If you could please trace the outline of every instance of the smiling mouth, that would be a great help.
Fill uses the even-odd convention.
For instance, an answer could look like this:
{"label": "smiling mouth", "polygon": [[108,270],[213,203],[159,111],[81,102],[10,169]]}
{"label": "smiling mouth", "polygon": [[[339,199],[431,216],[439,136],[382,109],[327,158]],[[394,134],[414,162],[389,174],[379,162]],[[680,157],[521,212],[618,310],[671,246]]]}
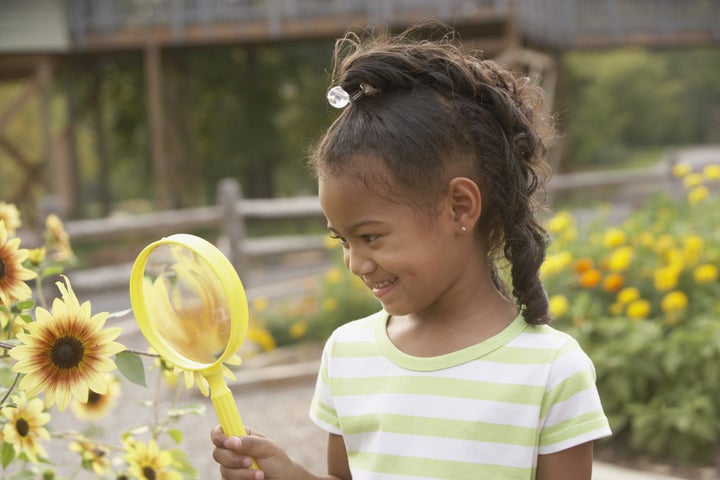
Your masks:
{"label": "smiling mouth", "polygon": [[375,296],[379,298],[386,294],[389,291],[397,284],[398,280],[396,276],[395,278],[381,282],[375,283],[367,283],[370,288]]}

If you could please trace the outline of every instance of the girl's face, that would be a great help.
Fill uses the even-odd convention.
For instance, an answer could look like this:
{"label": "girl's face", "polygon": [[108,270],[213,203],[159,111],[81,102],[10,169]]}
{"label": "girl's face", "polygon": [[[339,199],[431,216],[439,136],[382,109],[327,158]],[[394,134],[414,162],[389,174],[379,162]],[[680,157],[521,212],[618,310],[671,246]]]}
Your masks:
{"label": "girl's face", "polygon": [[430,313],[436,309],[447,308],[446,303],[453,299],[451,294],[466,264],[456,242],[458,227],[451,220],[453,215],[440,203],[435,212],[419,212],[411,206],[383,198],[369,190],[362,181],[350,173],[323,178],[319,182],[319,198],[332,235],[340,241],[344,250],[344,263],[352,273],[362,279],[380,301],[387,312],[395,316]]}

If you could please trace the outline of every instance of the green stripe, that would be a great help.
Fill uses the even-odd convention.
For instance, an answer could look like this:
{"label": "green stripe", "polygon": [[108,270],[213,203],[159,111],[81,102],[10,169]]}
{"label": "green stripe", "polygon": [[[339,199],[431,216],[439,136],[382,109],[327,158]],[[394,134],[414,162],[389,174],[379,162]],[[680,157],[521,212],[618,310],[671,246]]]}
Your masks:
{"label": "green stripe", "polygon": [[334,426],[339,428],[339,421],[337,417],[337,412],[327,404],[321,402],[317,400],[311,404],[311,408],[312,412],[317,418],[326,423]]}
{"label": "green stripe", "polygon": [[562,402],[579,393],[590,389],[594,389],[595,385],[591,377],[589,376],[587,371],[581,371],[564,380],[549,391],[548,392],[541,408],[540,418],[544,418],[555,404]]}
{"label": "green stripe", "polygon": [[407,457],[395,455],[384,455],[373,453],[352,452],[349,456],[351,465],[368,471],[406,476],[412,476],[442,479],[452,478],[454,480],[527,480],[532,477],[532,470],[522,468],[433,459],[414,457]]}
{"label": "green stripe", "polygon": [[404,434],[458,439],[472,441],[497,443],[533,447],[536,441],[537,433],[535,428],[496,424],[474,421],[468,421],[389,414],[380,414],[376,415],[361,415],[342,418],[343,431],[345,435],[378,431]]}
{"label": "green stripe", "polygon": [[433,395],[477,399],[527,405],[538,405],[545,391],[545,386],[536,386],[507,384],[435,377],[394,377],[340,378],[334,378],[330,380],[333,396],[378,394],[376,392],[403,394]]}
{"label": "green stripe", "polygon": [[568,420],[559,423],[559,424],[544,428],[540,441],[540,446],[545,446],[561,442],[595,430],[608,427],[604,413],[600,410],[596,410]]}

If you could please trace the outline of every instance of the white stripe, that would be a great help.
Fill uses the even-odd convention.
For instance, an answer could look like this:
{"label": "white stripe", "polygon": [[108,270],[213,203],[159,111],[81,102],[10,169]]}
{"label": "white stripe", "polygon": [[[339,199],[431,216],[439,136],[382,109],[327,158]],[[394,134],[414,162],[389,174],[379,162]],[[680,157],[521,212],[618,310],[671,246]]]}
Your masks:
{"label": "white stripe", "polygon": [[361,470],[356,468],[352,468],[352,479],[355,480],[427,480],[433,477],[421,477],[404,475],[400,475],[376,472]]}
{"label": "white stripe", "polygon": [[550,364],[544,364],[510,365],[501,363],[478,360],[445,369],[427,372],[407,370],[388,360],[384,357],[357,357],[351,358],[333,357],[332,362],[332,369],[329,373],[334,378],[342,378],[346,376],[353,379],[368,378],[401,377],[430,377],[493,383],[509,385],[546,386],[550,369]]}
{"label": "white stripe", "polygon": [[560,423],[598,410],[600,403],[599,396],[596,389],[588,389],[574,395],[562,402],[557,403],[553,405],[548,413],[544,423],[545,428],[551,427]]}
{"label": "white stripe", "polygon": [[572,338],[565,334],[554,330],[549,330],[543,329],[543,331],[537,332],[529,331],[525,331],[507,343],[507,347],[520,348],[557,350],[567,343]]}
{"label": "white stripe", "polygon": [[572,350],[557,358],[557,361],[554,363],[551,375],[547,382],[547,389],[548,391],[554,388],[565,380],[578,373],[589,371],[594,372],[594,368],[591,362],[585,353],[580,350]]}
{"label": "white stripe", "polygon": [[349,453],[359,451],[372,454],[397,455],[408,457],[407,452],[413,452],[413,457],[428,458],[451,461],[525,468],[532,465],[536,450],[532,447],[464,440],[458,439],[429,437],[399,434],[384,432],[371,432],[348,435],[344,436]]}
{"label": "white stripe", "polygon": [[534,405],[525,405],[500,402],[426,395],[400,394],[375,394],[371,395],[344,396],[335,398],[335,405],[337,410],[343,417],[368,414],[389,415],[404,415],[408,416],[496,424],[533,428],[537,428],[540,408]]}
{"label": "white stripe", "polygon": [[612,434],[608,426],[587,432],[564,441],[553,444],[540,447],[538,453],[542,455],[554,453],[591,441],[601,438],[607,437]]}

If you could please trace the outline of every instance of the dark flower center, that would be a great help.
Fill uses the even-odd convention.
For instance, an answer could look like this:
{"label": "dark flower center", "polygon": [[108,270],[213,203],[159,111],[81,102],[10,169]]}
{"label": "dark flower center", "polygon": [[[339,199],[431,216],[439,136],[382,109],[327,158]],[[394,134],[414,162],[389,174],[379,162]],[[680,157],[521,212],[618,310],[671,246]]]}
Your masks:
{"label": "dark flower center", "polygon": [[7,270],[8,272],[7,266],[5,262],[1,257],[0,260],[0,279],[3,279],[7,274]]}
{"label": "dark flower center", "polygon": [[143,476],[148,480],[154,480],[156,479],[156,475],[154,469],[148,466],[144,466],[142,472],[143,472]]}
{"label": "dark flower center", "polygon": [[88,405],[92,405],[100,402],[102,395],[95,392],[91,390],[89,390],[88,398],[87,403]]}
{"label": "dark flower center", "polygon": [[83,357],[84,349],[82,342],[73,336],[64,336],[57,339],[54,343],[51,350],[50,355],[53,363],[60,368],[67,369],[77,367]]}
{"label": "dark flower center", "polygon": [[30,428],[29,424],[28,423],[24,418],[21,418],[16,421],[15,426],[17,433],[22,437],[24,437],[28,435]]}

